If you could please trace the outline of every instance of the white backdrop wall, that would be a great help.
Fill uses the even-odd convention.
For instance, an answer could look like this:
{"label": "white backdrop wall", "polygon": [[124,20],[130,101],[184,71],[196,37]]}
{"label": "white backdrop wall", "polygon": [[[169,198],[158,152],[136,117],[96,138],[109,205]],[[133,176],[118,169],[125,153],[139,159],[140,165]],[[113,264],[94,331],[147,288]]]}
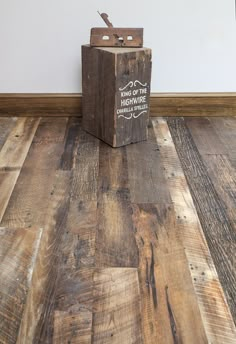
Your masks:
{"label": "white backdrop wall", "polygon": [[96,26],[104,26],[96,11],[108,12],[114,25],[124,27],[145,27],[145,46],[153,48],[153,71],[152,92],[236,92],[236,26],[234,0],[98,0],[0,0],[0,93],[72,93],[81,92],[81,62],[80,49],[81,45],[89,42],[90,28]]}

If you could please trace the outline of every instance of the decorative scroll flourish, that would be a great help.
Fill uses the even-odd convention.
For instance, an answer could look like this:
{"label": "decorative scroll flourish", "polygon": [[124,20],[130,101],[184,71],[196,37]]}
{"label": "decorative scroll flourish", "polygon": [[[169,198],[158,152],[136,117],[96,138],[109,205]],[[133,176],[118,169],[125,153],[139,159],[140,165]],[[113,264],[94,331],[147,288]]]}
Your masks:
{"label": "decorative scroll flourish", "polygon": [[134,114],[136,113],[130,113],[132,114],[128,115],[127,116],[122,114],[118,116],[118,118],[122,117],[128,120],[132,119],[132,118],[136,119],[137,118],[143,114],[149,112],[147,111],[143,111],[137,115]]}
{"label": "decorative scroll flourish", "polygon": [[146,87],[147,85],[147,83],[144,84],[142,83],[138,80],[137,79],[134,83],[134,86],[137,86],[138,83],[140,86]]}
{"label": "decorative scroll flourish", "polygon": [[134,82],[132,81],[130,81],[125,87],[121,88],[119,88],[119,91],[123,91],[130,86],[132,88],[134,86]]}
{"label": "decorative scroll flourish", "polygon": [[147,85],[147,83],[144,84],[139,81],[140,80],[137,80],[133,81],[135,82],[131,81],[126,85],[122,88],[123,87],[119,88],[119,91],[123,91],[127,88],[130,87],[132,88],[137,86],[138,85],[143,86],[141,87],[146,87]]}

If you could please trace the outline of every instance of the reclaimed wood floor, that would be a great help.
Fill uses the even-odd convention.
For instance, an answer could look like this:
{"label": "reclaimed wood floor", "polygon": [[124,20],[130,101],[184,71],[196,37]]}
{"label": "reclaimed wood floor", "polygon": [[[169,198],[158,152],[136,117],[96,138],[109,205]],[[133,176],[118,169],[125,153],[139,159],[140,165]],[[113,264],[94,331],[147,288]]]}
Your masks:
{"label": "reclaimed wood floor", "polygon": [[236,343],[236,213],[236,118],[173,118],[169,119],[153,118],[150,122],[148,141],[117,149],[113,149],[83,131],[79,119],[75,118],[0,118],[0,343],[15,344],[41,343],[152,344],[167,344]]}

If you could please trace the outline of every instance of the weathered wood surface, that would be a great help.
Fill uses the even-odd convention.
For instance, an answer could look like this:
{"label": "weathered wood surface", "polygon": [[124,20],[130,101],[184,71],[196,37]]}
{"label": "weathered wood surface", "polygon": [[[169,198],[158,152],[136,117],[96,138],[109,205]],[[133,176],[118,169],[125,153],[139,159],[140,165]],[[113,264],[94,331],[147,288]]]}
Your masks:
{"label": "weathered wood surface", "polygon": [[90,45],[93,47],[132,47],[141,48],[143,45],[143,28],[116,28],[110,27],[108,28],[91,28]]}
{"label": "weathered wood surface", "polygon": [[1,188],[0,207],[0,221],[1,221],[11,196],[13,190],[20,173],[23,164],[26,157],[34,136],[36,130],[39,122],[39,118],[31,119],[33,118],[19,118],[11,131],[7,137],[5,142],[2,147],[0,151],[0,184]]}
{"label": "weathered wood surface", "polygon": [[[31,139],[32,144],[27,140],[21,145],[26,158],[17,157],[21,173],[12,186],[12,190],[0,223],[0,276],[0,343],[102,343],[168,343],[235,343],[236,337],[234,324],[221,287],[211,255],[217,250],[211,243],[214,227],[205,239],[185,177],[166,122],[160,119],[154,120],[149,129],[149,140],[115,150],[82,130],[80,120],[73,118],[42,118]],[[224,155],[220,160],[209,162],[212,180],[217,183],[224,203],[233,206],[234,170]],[[230,290],[226,284],[226,274],[220,272],[224,265],[231,274],[228,278],[234,283],[234,238],[232,233],[225,235],[216,229],[215,242],[220,238],[222,244],[219,250],[230,264],[216,261],[221,280],[234,317],[233,299],[235,291],[233,285]],[[218,169],[229,177],[224,181],[213,172]],[[232,222],[234,213],[225,207],[225,216]],[[202,169],[197,165],[192,173],[195,178]],[[4,147],[14,131],[14,125],[5,139]],[[221,221],[221,217],[215,217],[214,226]],[[214,193],[212,202],[218,202],[218,196]],[[15,161],[8,160],[8,166],[14,166]],[[3,193],[0,193],[0,200],[3,204]],[[210,157],[205,150],[206,159]]]}
{"label": "weathered wood surface", "polygon": [[88,46],[82,46],[82,57],[83,101],[83,125],[84,129],[114,147],[119,147],[132,143],[142,141],[147,139],[147,127],[149,115],[150,88],[151,74],[151,50],[146,48],[132,49],[134,48],[95,48]]}
{"label": "weathered wood surface", "polygon": [[[199,125],[203,120],[196,118],[186,121],[182,118],[177,119],[169,119],[168,123],[185,173],[206,238],[217,270],[235,321],[236,321],[236,272],[235,268],[236,264],[236,216],[235,177],[236,170],[229,162],[227,153],[229,153],[236,148],[236,139],[228,151],[226,146],[217,136],[213,126],[209,123],[206,127]],[[208,145],[203,147],[201,138],[204,134],[208,136]],[[218,145],[220,151],[225,153],[225,155],[219,154],[213,149]]]}

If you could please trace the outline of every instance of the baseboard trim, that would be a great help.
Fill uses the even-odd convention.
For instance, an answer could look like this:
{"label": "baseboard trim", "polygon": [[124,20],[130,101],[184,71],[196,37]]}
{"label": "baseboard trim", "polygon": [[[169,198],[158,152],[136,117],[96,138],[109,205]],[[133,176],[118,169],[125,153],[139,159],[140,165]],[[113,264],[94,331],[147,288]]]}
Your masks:
{"label": "baseboard trim", "polygon": [[[236,116],[236,93],[164,93],[151,93],[151,114],[155,116]],[[80,116],[82,112],[82,94],[1,94],[0,96],[0,116]]]}

